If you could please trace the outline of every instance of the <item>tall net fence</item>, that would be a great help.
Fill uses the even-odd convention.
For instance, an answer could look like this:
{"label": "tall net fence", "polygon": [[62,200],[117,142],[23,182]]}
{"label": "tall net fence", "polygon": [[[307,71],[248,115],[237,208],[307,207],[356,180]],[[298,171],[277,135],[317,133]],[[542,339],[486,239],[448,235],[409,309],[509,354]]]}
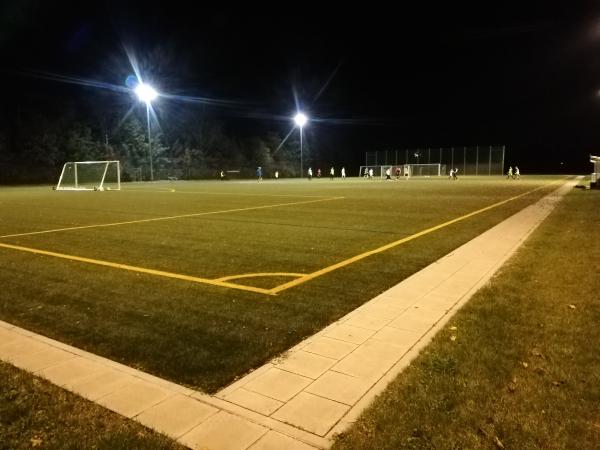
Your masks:
{"label": "tall net fence", "polygon": [[503,175],[503,171],[505,151],[505,146],[476,146],[472,147],[458,147],[403,149],[376,151],[367,151],[365,157],[365,166],[372,166],[414,164],[443,164],[447,173],[453,168],[458,168],[460,175]]}

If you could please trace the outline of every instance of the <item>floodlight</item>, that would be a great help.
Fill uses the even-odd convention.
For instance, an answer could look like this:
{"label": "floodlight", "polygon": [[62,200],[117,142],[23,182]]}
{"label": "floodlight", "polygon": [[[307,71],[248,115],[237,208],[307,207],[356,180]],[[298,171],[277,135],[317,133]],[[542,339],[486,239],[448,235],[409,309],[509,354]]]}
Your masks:
{"label": "floodlight", "polygon": [[148,85],[143,83],[139,83],[135,89],[136,94],[140,100],[148,104],[154,100],[158,95],[155,89]]}
{"label": "floodlight", "polygon": [[307,123],[308,119],[306,115],[300,112],[298,112],[294,118],[294,120],[295,124],[301,128]]}

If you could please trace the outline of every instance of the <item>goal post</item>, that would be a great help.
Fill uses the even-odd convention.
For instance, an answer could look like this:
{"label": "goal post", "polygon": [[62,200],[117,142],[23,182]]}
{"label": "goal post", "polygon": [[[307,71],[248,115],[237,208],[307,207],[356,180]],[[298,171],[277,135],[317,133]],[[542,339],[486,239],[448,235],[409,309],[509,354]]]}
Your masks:
{"label": "goal post", "polygon": [[109,190],[121,190],[121,182],[120,177],[121,173],[119,161],[77,161],[75,162],[68,162],[64,164],[57,184],[54,190],[94,190],[98,191]]}
{"label": "goal post", "polygon": [[442,176],[446,174],[446,164],[434,163],[432,164],[413,164],[391,165],[374,165],[360,166],[359,175],[361,177],[367,177],[371,170],[373,171],[373,178],[386,178],[386,174],[389,168],[391,177],[397,177],[401,176],[406,177],[425,177]]}
{"label": "goal post", "polygon": [[409,177],[428,177],[441,176],[445,175],[446,166],[438,163],[433,164],[408,164],[404,165],[404,173]]}

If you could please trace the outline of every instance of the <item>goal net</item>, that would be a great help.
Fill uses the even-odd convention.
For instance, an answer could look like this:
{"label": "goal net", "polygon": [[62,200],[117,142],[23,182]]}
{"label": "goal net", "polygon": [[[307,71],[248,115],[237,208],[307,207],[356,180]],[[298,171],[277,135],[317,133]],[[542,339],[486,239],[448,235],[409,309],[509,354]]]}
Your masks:
{"label": "goal net", "polygon": [[368,178],[372,170],[372,177],[386,179],[389,172],[391,178],[406,177],[424,177],[441,176],[445,175],[446,166],[442,164],[437,163],[435,164],[415,164],[393,165],[380,165],[360,166],[359,176],[362,177]]}
{"label": "goal net", "polygon": [[425,177],[440,176],[445,175],[445,165],[439,164],[410,164],[404,165],[403,173],[410,177]]}
{"label": "goal net", "polygon": [[388,165],[373,165],[369,166],[360,166],[359,173],[359,177],[370,178],[372,173],[372,178],[386,178],[387,171],[390,171],[391,176],[394,176],[394,166]]}
{"label": "goal net", "polygon": [[79,161],[77,162],[68,162],[64,164],[57,184],[55,188],[57,190],[120,190],[121,186],[120,177],[120,165],[119,161]]}

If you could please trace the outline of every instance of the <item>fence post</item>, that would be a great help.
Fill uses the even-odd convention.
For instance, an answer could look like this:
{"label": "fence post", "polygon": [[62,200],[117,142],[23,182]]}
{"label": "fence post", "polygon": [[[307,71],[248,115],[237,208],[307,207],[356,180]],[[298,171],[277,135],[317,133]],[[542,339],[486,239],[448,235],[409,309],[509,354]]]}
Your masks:
{"label": "fence post", "polygon": [[502,151],[503,151],[502,156],[502,162],[501,175],[504,175],[504,170],[505,152],[505,147],[503,144]]}

